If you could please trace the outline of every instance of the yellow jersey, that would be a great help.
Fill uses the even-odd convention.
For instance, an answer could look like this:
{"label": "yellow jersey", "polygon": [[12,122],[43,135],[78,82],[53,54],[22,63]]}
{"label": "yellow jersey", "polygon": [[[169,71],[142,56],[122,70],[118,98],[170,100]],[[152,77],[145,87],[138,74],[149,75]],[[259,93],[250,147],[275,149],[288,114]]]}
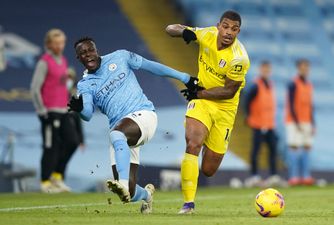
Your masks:
{"label": "yellow jersey", "polygon": [[200,86],[208,89],[225,85],[225,78],[227,77],[232,80],[237,81],[243,81],[241,86],[233,98],[221,100],[209,100],[220,109],[231,110],[236,110],[239,103],[240,91],[245,85],[245,76],[250,66],[249,58],[245,48],[241,42],[236,38],[232,45],[225,49],[221,50],[217,50],[217,42],[218,30],[216,27],[196,28],[188,27],[195,32],[199,46],[198,66],[199,68],[198,77]]}

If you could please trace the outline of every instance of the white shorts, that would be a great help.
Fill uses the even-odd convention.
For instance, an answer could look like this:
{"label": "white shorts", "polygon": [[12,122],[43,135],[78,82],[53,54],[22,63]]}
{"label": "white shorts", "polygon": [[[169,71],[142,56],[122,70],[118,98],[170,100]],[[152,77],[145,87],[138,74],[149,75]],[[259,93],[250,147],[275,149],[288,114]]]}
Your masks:
{"label": "white shorts", "polygon": [[308,123],[301,123],[300,126],[301,130],[298,129],[296,124],[294,123],[290,123],[286,125],[287,143],[289,146],[300,147],[307,146],[311,146],[313,142],[312,128],[312,124]]}
{"label": "white shorts", "polygon": [[[134,164],[139,164],[140,160],[139,154],[140,146],[148,142],[154,135],[155,131],[157,127],[157,116],[155,112],[146,110],[140,110],[142,111],[137,111],[126,116],[125,118],[129,118],[136,122],[139,127],[141,131],[141,136],[135,146],[130,146],[131,152],[130,162]],[[112,145],[113,144],[110,144],[110,148],[111,164],[114,165],[116,164],[115,160],[114,149]],[[110,133],[112,130],[111,128]]]}

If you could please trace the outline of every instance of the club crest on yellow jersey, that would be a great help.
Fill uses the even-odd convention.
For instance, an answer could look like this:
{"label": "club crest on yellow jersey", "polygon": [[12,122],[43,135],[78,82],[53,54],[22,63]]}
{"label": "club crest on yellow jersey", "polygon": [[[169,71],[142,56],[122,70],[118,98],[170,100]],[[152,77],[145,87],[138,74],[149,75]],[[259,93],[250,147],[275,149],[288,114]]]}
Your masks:
{"label": "club crest on yellow jersey", "polygon": [[222,68],[226,65],[226,61],[223,59],[222,58],[219,62],[219,67]]}

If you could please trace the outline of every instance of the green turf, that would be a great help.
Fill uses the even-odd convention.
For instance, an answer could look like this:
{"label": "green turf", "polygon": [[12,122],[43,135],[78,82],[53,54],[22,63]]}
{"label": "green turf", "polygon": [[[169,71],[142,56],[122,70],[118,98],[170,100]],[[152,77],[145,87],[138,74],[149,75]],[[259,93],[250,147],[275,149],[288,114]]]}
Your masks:
{"label": "green turf", "polygon": [[[313,225],[318,224],[324,225],[329,224],[334,225],[334,187],[330,186],[325,188],[307,187],[302,187],[286,189],[279,189],[285,197],[286,205],[285,212],[280,216],[276,218],[263,218],[258,215],[254,208],[254,198],[260,189],[246,189],[234,190],[226,188],[218,188],[200,189],[197,196],[196,209],[196,214],[192,215],[177,215],[176,213],[182,204],[180,192],[157,192],[155,198],[154,213],[150,215],[140,215],[139,210],[140,204],[130,204],[124,205],[120,203],[118,199],[110,194],[62,194],[56,195],[34,194],[10,194],[0,195],[0,225],[44,225],[57,224],[82,225],[87,224],[91,225],[114,224],[130,225],[155,224],[153,225],[164,224],[168,225],[183,224],[198,224],[202,225],[207,224],[213,225],[220,224],[232,225],[233,224],[245,224],[249,225],[258,224],[282,224],[286,225],[291,224]],[[111,204],[106,200],[111,197]],[[13,211],[3,211],[6,208]],[[43,208],[35,208],[40,205]]]}

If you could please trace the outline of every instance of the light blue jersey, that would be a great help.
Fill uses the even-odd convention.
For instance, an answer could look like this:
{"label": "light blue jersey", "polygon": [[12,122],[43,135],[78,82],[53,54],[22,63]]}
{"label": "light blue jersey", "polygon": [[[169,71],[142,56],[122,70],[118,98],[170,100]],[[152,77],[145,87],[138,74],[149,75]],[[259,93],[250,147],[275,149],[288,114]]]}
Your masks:
{"label": "light blue jersey", "polygon": [[98,107],[102,113],[108,116],[110,128],[112,128],[122,119],[129,114],[141,110],[148,110],[153,111],[154,107],[152,102],[148,100],[137,80],[133,70],[143,69],[159,76],[169,76],[180,80],[184,83],[188,82],[190,78],[188,74],[179,72],[173,69],[158,63],[146,59],[134,53],[124,50],[119,50],[101,57],[101,64],[99,69],[93,74],[85,73],[83,77],[79,82],[77,86],[78,94],[83,96],[83,105],[84,107],[80,114],[83,119],[87,121],[91,118],[94,111],[94,105]]}

